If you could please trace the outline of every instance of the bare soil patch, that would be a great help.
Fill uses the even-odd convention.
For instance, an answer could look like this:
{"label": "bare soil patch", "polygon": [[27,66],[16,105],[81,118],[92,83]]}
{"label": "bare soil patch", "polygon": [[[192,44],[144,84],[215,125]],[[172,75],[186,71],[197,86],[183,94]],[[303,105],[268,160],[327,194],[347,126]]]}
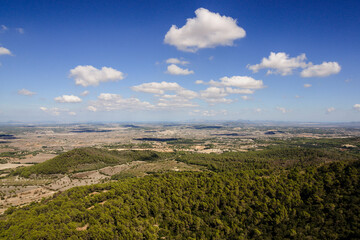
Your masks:
{"label": "bare soil patch", "polygon": [[27,204],[34,201],[38,201],[42,199],[42,198],[46,198],[52,196],[55,192],[42,187],[36,187],[38,188],[31,189],[18,194],[6,197],[4,200],[0,200],[0,214],[4,213],[7,208],[11,206],[19,206]]}
{"label": "bare soil patch", "polygon": [[31,154],[26,156],[25,159],[18,159],[15,161],[22,163],[41,163],[45,161],[53,158],[57,156],[56,154],[40,153],[34,156]]}
{"label": "bare soil patch", "polygon": [[83,231],[87,230],[87,229],[89,225],[88,223],[86,224],[82,227],[77,227],[76,230],[79,231]]}
{"label": "bare soil patch", "polygon": [[4,164],[0,164],[0,170],[9,169],[11,169],[23,166],[29,166],[32,164],[20,164],[10,163],[6,163]]}

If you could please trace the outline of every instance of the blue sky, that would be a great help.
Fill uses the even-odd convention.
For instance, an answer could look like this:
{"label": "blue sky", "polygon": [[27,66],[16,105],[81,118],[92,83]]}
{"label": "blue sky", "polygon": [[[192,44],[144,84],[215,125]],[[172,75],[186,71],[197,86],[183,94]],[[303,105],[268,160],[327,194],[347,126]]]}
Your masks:
{"label": "blue sky", "polygon": [[197,120],[235,120],[328,121],[360,121],[360,77],[358,65],[360,61],[360,1],[167,1],[0,1],[0,122],[12,121],[33,122],[49,121],[68,122],[101,121],[174,121]]}

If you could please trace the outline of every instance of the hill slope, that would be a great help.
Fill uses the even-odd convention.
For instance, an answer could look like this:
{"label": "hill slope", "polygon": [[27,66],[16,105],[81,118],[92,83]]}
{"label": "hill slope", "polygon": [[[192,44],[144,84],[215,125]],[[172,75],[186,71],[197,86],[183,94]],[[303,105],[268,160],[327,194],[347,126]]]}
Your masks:
{"label": "hill slope", "polygon": [[111,151],[104,149],[92,148],[88,147],[86,148],[78,148],[62,154],[54,158],[33,166],[22,168],[15,170],[13,174],[27,177],[33,174],[54,174],[97,169],[107,166],[112,165],[122,164],[133,161],[153,161],[161,157],[157,153],[150,151]]}
{"label": "hill slope", "polygon": [[186,152],[166,153],[162,153],[151,151],[138,151],[134,150],[120,151],[87,147],[83,148],[74,149],[42,163],[28,167],[20,168],[14,171],[13,174],[28,177],[32,174],[61,174],[74,172],[94,170],[109,166],[127,163],[133,161],[153,161],[165,159],[172,159],[190,165],[199,165],[205,167],[209,170],[217,172],[238,170],[242,171],[255,170],[265,170],[287,168],[296,166],[303,167],[328,162],[360,159],[357,155],[353,155],[337,151],[325,149],[314,149],[295,147],[275,147],[260,151],[238,152],[228,152],[221,154],[206,154]]}
{"label": "hill slope", "polygon": [[360,161],[350,162],[337,162],[318,167],[311,166],[300,170],[295,168],[290,171],[284,171],[279,175],[272,175],[265,177],[253,176],[242,173],[225,172],[179,173],[156,174],[151,176],[105,184],[74,188],[48,200],[18,209],[9,209],[0,224],[0,238],[9,239],[163,239],[170,239],[359,239],[360,235]]}

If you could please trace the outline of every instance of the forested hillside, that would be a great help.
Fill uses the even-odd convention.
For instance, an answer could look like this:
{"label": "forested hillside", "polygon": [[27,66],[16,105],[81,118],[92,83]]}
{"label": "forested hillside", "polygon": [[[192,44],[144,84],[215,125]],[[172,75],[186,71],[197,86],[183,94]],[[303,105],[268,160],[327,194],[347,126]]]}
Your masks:
{"label": "forested hillside", "polygon": [[218,172],[244,170],[268,170],[278,170],[295,167],[303,167],[322,164],[337,161],[343,161],[359,159],[357,155],[349,154],[332,150],[334,149],[315,149],[299,147],[288,147],[276,146],[271,148],[260,151],[238,152],[228,152],[221,154],[203,154],[195,153],[191,154],[187,153],[180,153],[176,155],[176,160],[190,164],[200,165],[208,168],[209,170]]}
{"label": "forested hillside", "polygon": [[353,160],[358,159],[357,155],[336,151],[332,149],[319,149],[299,147],[288,147],[276,146],[271,148],[260,151],[238,152],[226,152],[222,154],[206,154],[177,151],[179,152],[161,153],[148,150],[144,151],[129,150],[121,151],[103,149],[90,147],[74,149],[42,163],[27,167],[19,168],[12,173],[12,175],[18,175],[22,177],[28,177],[33,174],[39,175],[44,174],[61,174],[99,169],[104,167],[128,163],[134,161],[156,161],[166,159],[174,159],[179,162],[183,162],[187,164],[205,166],[208,170],[217,172],[226,171],[253,170],[278,170],[283,168],[302,167],[337,161]]}
{"label": "forested hillside", "polygon": [[[325,151],[305,151],[301,153],[294,149],[289,150],[278,150],[278,156],[273,150],[260,152],[247,153],[248,158],[240,159],[231,153],[220,155],[194,155],[182,153],[176,157],[180,161],[207,166],[215,171],[153,174],[142,178],[130,178],[114,182],[75,188],[38,203],[34,203],[20,209],[11,208],[7,210],[0,223],[0,237],[4,239],[178,239],[360,239],[360,191],[359,180],[360,164],[358,158],[340,154],[332,155]],[[286,158],[294,164],[287,165]]]}
{"label": "forested hillside", "polygon": [[13,172],[14,175],[19,175],[23,177],[28,177],[32,174],[54,174],[65,173],[98,169],[107,166],[127,163],[133,161],[150,161],[159,159],[159,155],[155,152],[147,151],[109,151],[105,149],[93,148],[88,147],[86,148],[78,148],[62,154],[54,158],[39,164],[30,167],[20,168]]}

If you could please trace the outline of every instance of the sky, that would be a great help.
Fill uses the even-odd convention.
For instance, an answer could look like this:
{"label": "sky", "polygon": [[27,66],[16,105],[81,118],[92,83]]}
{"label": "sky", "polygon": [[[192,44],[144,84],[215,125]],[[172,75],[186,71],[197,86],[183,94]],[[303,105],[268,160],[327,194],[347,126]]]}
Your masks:
{"label": "sky", "polygon": [[299,1],[286,0],[188,1],[84,1],[0,0],[0,122],[87,122],[206,121],[258,120],[263,121],[336,122],[360,121],[360,1],[307,0]]}

